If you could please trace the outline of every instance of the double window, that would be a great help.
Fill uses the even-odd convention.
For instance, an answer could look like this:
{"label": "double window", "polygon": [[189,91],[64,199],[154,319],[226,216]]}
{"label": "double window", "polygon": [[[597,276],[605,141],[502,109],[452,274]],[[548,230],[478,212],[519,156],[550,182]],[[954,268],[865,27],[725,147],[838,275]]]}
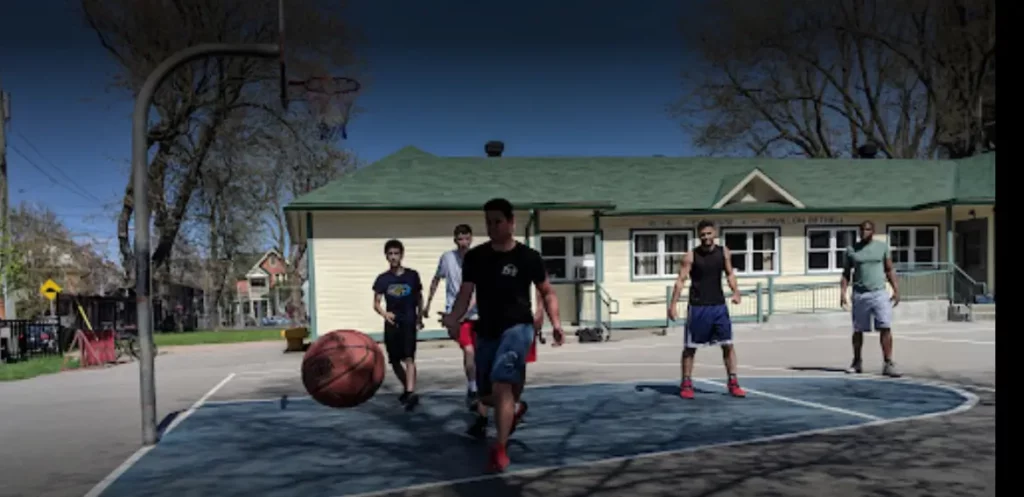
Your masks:
{"label": "double window", "polygon": [[730,250],[732,266],[736,274],[749,276],[764,275],[774,275],[779,273],[780,237],[780,232],[778,228],[758,228],[740,229],[726,228],[722,232],[723,245]]}
{"label": "double window", "polygon": [[842,271],[845,264],[846,254],[846,248],[856,242],[859,238],[857,226],[837,226],[833,227],[821,226],[812,226],[807,228],[806,243],[806,268],[808,273],[826,273]]}
{"label": "double window", "polygon": [[671,277],[677,274],[685,254],[693,247],[693,239],[692,232],[687,230],[653,231],[646,230],[642,231],[634,231],[632,235],[632,271],[633,277],[638,279]]}
{"label": "double window", "polygon": [[908,270],[937,267],[939,252],[938,245],[938,228],[933,226],[890,226],[887,231],[888,237],[888,242],[893,263],[897,270]]}
{"label": "double window", "polygon": [[591,279],[585,276],[586,270],[578,271],[577,268],[586,267],[585,261],[589,261],[592,268],[594,253],[594,234],[542,234],[540,240],[540,252],[549,276],[553,281],[562,280]]}

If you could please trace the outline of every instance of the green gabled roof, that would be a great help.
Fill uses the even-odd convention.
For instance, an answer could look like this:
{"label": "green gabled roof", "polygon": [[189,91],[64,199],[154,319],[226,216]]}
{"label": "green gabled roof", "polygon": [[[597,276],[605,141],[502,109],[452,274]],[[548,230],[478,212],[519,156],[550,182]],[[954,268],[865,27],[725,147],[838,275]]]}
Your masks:
{"label": "green gabled roof", "polygon": [[956,199],[961,201],[982,200],[994,201],[995,195],[995,153],[986,153],[957,161]]}
{"label": "green gabled roof", "polygon": [[[293,201],[285,208],[291,211],[330,210],[476,210],[489,198],[504,197],[522,209],[591,209],[617,213],[708,211],[716,201],[756,168],[804,204],[807,211],[878,210],[909,209],[966,198],[994,200],[994,153],[961,161],[821,159],[626,157],[438,157],[408,146],[391,155]],[[728,210],[781,211],[798,208],[786,205],[741,205],[728,206]]]}
{"label": "green gabled roof", "polygon": [[[773,183],[783,190],[778,193],[783,194],[787,194],[791,195],[787,188],[758,167],[754,167],[746,171],[728,175],[723,178],[713,204],[708,206],[712,208],[720,202],[735,189],[740,186],[748,178],[762,177]],[[752,206],[750,202],[744,202],[743,205]],[[729,204],[719,208],[733,207]]]}
{"label": "green gabled roof", "polygon": [[718,202],[750,174],[751,169],[748,171],[729,174],[724,175],[721,181],[720,181],[718,190],[715,195],[711,205]]}

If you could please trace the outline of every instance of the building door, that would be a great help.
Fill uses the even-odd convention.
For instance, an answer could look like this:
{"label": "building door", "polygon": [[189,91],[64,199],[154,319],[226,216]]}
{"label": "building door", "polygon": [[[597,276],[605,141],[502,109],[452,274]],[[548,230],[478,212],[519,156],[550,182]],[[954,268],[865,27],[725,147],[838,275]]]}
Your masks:
{"label": "building door", "polygon": [[988,220],[983,218],[955,222],[956,243],[955,260],[957,265],[969,276],[976,281],[983,283],[987,281],[988,226]]}

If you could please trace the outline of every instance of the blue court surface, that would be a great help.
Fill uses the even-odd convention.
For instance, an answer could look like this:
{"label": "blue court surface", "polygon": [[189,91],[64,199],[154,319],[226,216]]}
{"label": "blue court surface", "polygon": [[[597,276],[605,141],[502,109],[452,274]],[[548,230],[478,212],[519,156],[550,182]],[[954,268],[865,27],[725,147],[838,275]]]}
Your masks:
{"label": "blue court surface", "polygon": [[[206,495],[340,497],[483,477],[486,445],[462,435],[470,418],[464,406],[461,392],[425,393],[418,411],[410,414],[403,411],[393,395],[382,395],[359,407],[342,411],[323,407],[306,398],[292,399],[283,407],[279,401],[228,402],[203,405],[101,493],[105,497]],[[747,377],[743,382],[748,398],[729,398],[721,381],[699,380],[696,400],[680,400],[676,381],[590,384],[528,387],[524,399],[530,400],[530,412],[510,443],[511,472],[698,449],[722,444],[740,444],[942,414],[971,407],[976,398],[953,388],[909,382],[837,377]]]}

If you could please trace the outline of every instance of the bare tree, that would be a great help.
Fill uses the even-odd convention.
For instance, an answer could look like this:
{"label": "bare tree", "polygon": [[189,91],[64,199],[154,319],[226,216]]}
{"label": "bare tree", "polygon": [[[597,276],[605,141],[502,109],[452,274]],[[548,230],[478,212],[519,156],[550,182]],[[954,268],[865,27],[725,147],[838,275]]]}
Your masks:
{"label": "bare tree", "polygon": [[[277,92],[277,65],[266,61],[239,57],[219,57],[198,61],[176,71],[156,93],[153,106],[155,116],[146,137],[155,149],[149,164],[154,233],[153,275],[167,274],[172,248],[194,205],[194,195],[202,186],[202,175],[219,140],[242,139],[251,130],[244,126],[226,126],[226,123],[244,123],[259,116],[270,116],[285,124],[284,113],[275,107]],[[121,67],[116,84],[134,95],[155,66],[177,51],[204,42],[277,42],[277,0],[81,0],[84,17],[102,45]],[[296,77],[352,71],[356,63],[349,49],[352,43],[351,33],[341,21],[338,1],[288,2],[288,61]],[[132,184],[128,179],[118,223],[119,249],[124,267],[130,274],[135,265],[129,234],[129,226],[133,211]]]}
{"label": "bare tree", "polygon": [[[214,310],[214,326],[219,328],[224,321],[223,308],[231,303],[227,301],[231,278],[237,271],[235,260],[240,254],[249,252],[260,245],[262,233],[252,227],[259,226],[266,209],[266,204],[262,201],[263,179],[260,174],[266,161],[254,148],[248,140],[244,142],[235,139],[221,141],[217,146],[208,167],[203,170],[199,195],[200,201],[195,213],[195,221],[201,226],[206,244],[206,252],[203,287],[208,295],[205,308],[208,315]],[[247,127],[246,122],[234,121],[229,126]],[[257,134],[264,134],[265,128],[257,128]]]}
{"label": "bare tree", "polygon": [[300,307],[302,300],[301,290],[302,278],[298,266],[305,248],[289,244],[284,208],[292,199],[323,186],[355,168],[357,164],[355,156],[347,151],[337,147],[335,142],[323,134],[322,126],[315,119],[299,117],[293,124],[294,135],[266,136],[260,143],[269,159],[262,172],[262,189],[260,201],[267,207],[264,211],[264,222],[270,237],[285,258],[288,270],[284,286],[275,284],[278,302],[282,297],[281,292],[286,290],[288,305],[294,309]]}
{"label": "bare tree", "polygon": [[824,157],[853,155],[860,144],[873,141],[885,157],[933,157],[940,154],[958,155],[990,146],[983,130],[994,127],[983,104],[994,101],[994,0],[839,0],[825,3],[808,0],[771,0],[755,4],[748,0],[724,0],[704,4],[699,20],[688,20],[686,31],[689,42],[698,49],[699,60],[688,68],[683,80],[689,94],[672,109],[692,134],[695,144],[714,153],[751,153],[757,155]]}
{"label": "bare tree", "polygon": [[12,252],[15,257],[12,262],[19,270],[9,275],[9,289],[12,295],[19,295],[18,310],[19,316],[34,317],[40,315],[49,304],[39,294],[37,289],[41,283],[51,278],[63,287],[65,293],[76,294],[104,295],[113,292],[122,281],[123,275],[118,268],[101,253],[96,246],[87,241],[76,240],[76,236],[60,219],[54,212],[45,206],[23,203],[10,211],[11,242]]}

